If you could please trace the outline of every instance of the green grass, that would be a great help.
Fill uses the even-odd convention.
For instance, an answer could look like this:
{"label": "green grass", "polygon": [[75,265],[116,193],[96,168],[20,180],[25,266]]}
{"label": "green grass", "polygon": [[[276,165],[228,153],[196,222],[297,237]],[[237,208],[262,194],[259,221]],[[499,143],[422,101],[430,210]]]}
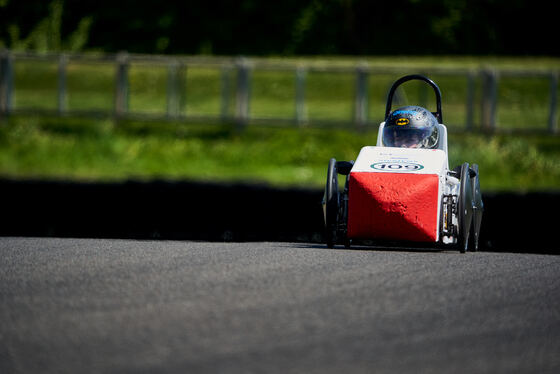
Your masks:
{"label": "green grass", "polygon": [[[11,178],[39,178],[96,181],[114,181],[130,179],[153,179],[262,182],[280,186],[297,186],[320,187],[324,185],[328,160],[332,157],[342,160],[355,159],[362,146],[376,144],[376,131],[360,133],[338,129],[289,128],[248,126],[244,132],[237,132],[233,126],[151,122],[121,122],[116,128],[110,120],[92,120],[17,116],[0,123],[0,176]],[[449,142],[451,167],[464,161],[480,164],[482,190],[557,190],[560,186],[560,137],[540,136],[496,136],[455,134],[451,132]]]}
{"label": "green grass", "polygon": [[[0,122],[0,176],[14,178],[56,178],[82,180],[152,179],[156,178],[263,182],[275,185],[323,186],[328,158],[355,159],[361,146],[375,144],[376,128],[359,133],[352,129],[328,128],[273,128],[251,125],[241,132],[228,125],[172,122],[120,122],[117,127],[109,120],[26,116],[20,115]],[[558,189],[560,185],[560,136],[492,136],[460,133],[466,122],[467,80],[465,76],[433,73],[429,76],[436,81],[442,90],[444,122],[449,128],[450,162],[452,166],[465,161],[479,163],[482,176],[482,188],[489,190],[531,190]],[[556,58],[431,57],[321,58],[291,58],[294,63],[309,63],[339,67],[365,62],[374,69],[388,67],[400,69],[394,73],[371,72],[368,81],[368,118],[373,123],[379,123],[384,115],[386,94],[393,81],[404,74],[428,71],[433,68],[477,69],[484,66],[500,69],[558,70],[560,60]],[[178,114],[189,116],[234,116],[237,71],[199,66],[190,66],[178,73]],[[548,121],[550,83],[547,77],[513,77],[505,75],[499,79],[497,122],[501,128],[545,129]],[[351,121],[354,112],[355,74],[346,72],[307,71],[305,90],[305,116],[310,120]],[[113,112],[115,85],[115,65],[107,61],[93,63],[69,60],[67,67],[67,90],[66,107],[70,110],[101,110],[109,114]],[[293,119],[295,115],[295,75],[293,71],[253,69],[251,73],[251,92],[250,113],[252,117]],[[57,62],[16,59],[14,66],[14,109],[57,109]],[[135,114],[166,115],[169,72],[167,65],[152,65],[136,62],[129,66],[129,111]],[[410,81],[396,96],[395,105],[418,104],[435,110],[433,94],[425,84]],[[481,80],[476,80],[473,118],[476,125],[480,120]]]}

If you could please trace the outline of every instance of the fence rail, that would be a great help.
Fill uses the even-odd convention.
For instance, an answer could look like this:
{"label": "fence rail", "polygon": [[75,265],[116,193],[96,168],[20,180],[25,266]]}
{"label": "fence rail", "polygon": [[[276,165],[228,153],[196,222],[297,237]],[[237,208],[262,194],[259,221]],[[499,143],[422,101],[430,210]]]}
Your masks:
{"label": "fence rail", "polygon": [[[416,72],[443,77],[461,78],[464,92],[455,108],[465,114],[450,125],[467,130],[547,132],[558,135],[558,70],[533,70],[478,68],[474,69],[452,68],[407,69],[387,66],[371,66],[364,62],[331,62],[307,60],[292,60],[231,57],[141,55],[124,53],[96,55],[76,54],[42,54],[5,51],[0,51],[0,117],[12,114],[45,113],[61,115],[110,116],[118,119],[139,117],[189,121],[214,121],[233,122],[240,126],[258,122],[293,124],[301,126],[341,125],[361,129],[378,124],[383,118],[380,110],[378,114],[370,109],[374,100],[385,101],[384,94],[374,98],[369,91],[381,85],[386,93],[387,83],[380,83],[375,80],[382,75],[397,78],[401,75]],[[512,80],[540,79],[539,98],[540,118],[522,127],[503,126],[498,119],[498,110],[507,111],[512,107],[507,101],[518,94],[501,94],[501,81]],[[261,98],[262,93],[254,92],[255,73],[278,72],[292,76],[293,87],[291,95],[292,108],[289,115],[260,115],[251,111],[252,102]],[[111,67],[112,92],[103,92],[104,105],[68,105],[73,94],[69,88],[69,73],[76,64]],[[326,74],[325,83],[343,74],[352,86],[352,94],[334,101],[338,104],[347,99],[346,108],[351,108],[344,116],[328,117],[328,110],[315,117],[309,115],[308,85],[312,74]],[[166,103],[157,110],[144,111],[131,108],[130,103],[135,94],[131,90],[131,67],[144,67],[148,69],[163,69],[165,76],[165,89],[156,100]],[[214,70],[219,92],[206,96],[205,100],[219,103],[219,109],[209,113],[186,112],[190,98],[185,95],[188,75],[191,69],[202,69]],[[42,79],[51,74],[51,89],[47,95],[56,97],[54,105],[45,105],[48,97],[17,101],[19,97],[31,96],[43,86]],[[19,65],[40,64],[55,66],[44,77],[28,78],[29,70],[18,71]],[[517,104],[519,113],[535,111],[530,101],[526,108]],[[80,80],[95,83],[96,78],[85,74]],[[425,103],[427,93],[421,91],[418,98]],[[198,88],[203,88],[208,83],[202,79],[198,81]],[[82,92],[82,101],[87,102],[88,96]],[[544,88],[542,81],[548,81],[548,87]],[[336,98],[337,91],[330,94]]]}

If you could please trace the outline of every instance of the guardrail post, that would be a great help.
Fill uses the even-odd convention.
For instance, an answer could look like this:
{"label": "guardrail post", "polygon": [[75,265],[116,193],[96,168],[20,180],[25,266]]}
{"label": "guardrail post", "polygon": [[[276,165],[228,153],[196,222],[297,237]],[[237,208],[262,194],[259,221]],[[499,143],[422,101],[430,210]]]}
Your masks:
{"label": "guardrail post", "polygon": [[180,115],[182,101],[181,98],[182,83],[181,74],[182,69],[181,64],[174,60],[169,63],[168,68],[167,93],[167,112],[166,114],[168,118],[176,118]]}
{"label": "guardrail post", "polygon": [[12,110],[13,88],[14,75],[13,64],[13,59],[11,55],[8,50],[4,50],[0,52],[0,118],[6,117],[10,114]]}
{"label": "guardrail post", "polygon": [[550,75],[550,105],[548,123],[548,128],[551,133],[557,133],[558,129],[557,118],[557,108],[558,76],[558,72],[552,72]]}
{"label": "guardrail post", "polygon": [[232,67],[229,65],[224,65],[221,69],[221,91],[220,112],[220,116],[222,121],[227,121],[230,117],[230,108],[231,90],[231,86]]}
{"label": "guardrail post", "polygon": [[355,123],[358,128],[362,128],[366,124],[367,120],[367,115],[368,93],[367,87],[368,79],[368,71],[366,65],[362,64],[362,65],[357,67],[356,72],[356,85],[355,108],[354,119]]}
{"label": "guardrail post", "polygon": [[121,117],[127,114],[128,110],[128,94],[129,88],[128,81],[129,59],[127,52],[122,52],[117,55],[116,59],[115,100],[115,117]]}
{"label": "guardrail post", "polygon": [[482,73],[483,83],[483,87],[481,107],[481,123],[482,127],[493,131],[497,128],[496,127],[497,92],[498,81],[497,74],[494,70],[483,70]]}
{"label": "guardrail post", "polygon": [[295,117],[296,123],[300,126],[304,125],[307,120],[305,100],[305,91],[306,69],[302,66],[298,66],[295,71]]}
{"label": "guardrail post", "polygon": [[57,86],[57,103],[58,111],[59,115],[64,114],[67,108],[66,89],[66,70],[68,58],[65,54],[60,54],[58,63]]}
{"label": "guardrail post", "polygon": [[474,126],[473,124],[474,118],[474,106],[475,84],[475,75],[473,71],[469,71],[467,74],[467,79],[466,116],[466,131],[472,131]]}
{"label": "guardrail post", "polygon": [[242,128],[248,123],[249,119],[250,91],[250,75],[248,63],[242,58],[237,61],[237,76],[236,99],[236,124]]}

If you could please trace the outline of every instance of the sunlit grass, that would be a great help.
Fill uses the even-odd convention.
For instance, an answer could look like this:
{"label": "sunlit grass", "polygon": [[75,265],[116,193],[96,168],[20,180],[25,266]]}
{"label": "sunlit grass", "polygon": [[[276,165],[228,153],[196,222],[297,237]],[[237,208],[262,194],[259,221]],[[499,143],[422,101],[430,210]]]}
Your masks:
{"label": "sunlit grass", "polygon": [[[13,117],[0,127],[0,176],[12,178],[38,178],[107,181],[134,179],[160,179],[258,182],[281,186],[303,186],[321,188],[324,184],[328,160],[333,157],[339,160],[354,160],[362,146],[376,144],[376,130],[359,132],[336,129],[247,127],[242,133],[229,125],[187,125],[180,123],[148,122],[121,122],[116,128],[111,121],[25,117]],[[450,163],[452,167],[465,161],[479,164],[482,189],[487,190],[540,190],[560,188],[560,138],[541,136],[524,137],[451,134],[449,141]]]}
{"label": "sunlit grass", "polygon": [[[367,80],[367,118],[371,125],[359,132],[350,124],[348,129],[312,128],[314,121],[350,122],[355,114],[356,74],[350,71],[326,72],[311,69],[305,72],[303,117],[308,121],[302,128],[250,126],[244,130],[217,122],[204,125],[194,123],[155,121],[121,121],[116,125],[110,120],[25,116],[11,117],[0,124],[0,176],[14,178],[55,178],[85,180],[123,180],[132,178],[151,179],[155,178],[263,182],[275,185],[322,187],[327,163],[332,156],[340,160],[355,159],[362,146],[376,144],[377,124],[383,120],[388,89],[395,80],[404,74],[426,72],[441,87],[444,122],[449,128],[450,165],[455,166],[465,161],[480,164],[482,188],[488,190],[536,190],[560,188],[560,136],[493,136],[458,132],[466,127],[468,94],[467,75],[429,74],[431,68],[477,69],[483,66],[501,69],[530,69],[545,71],[559,68],[559,59],[549,58],[443,57],[378,57],[372,58],[304,57],[288,59],[295,63],[340,67],[364,63],[373,69]],[[235,113],[235,90],[239,78],[235,69],[228,70],[217,67],[151,65],[135,62],[130,64],[128,72],[128,111],[134,114],[194,116],[233,117]],[[548,77],[513,77],[499,76],[497,123],[501,128],[546,129],[550,104],[550,81]],[[70,60],[67,65],[65,107],[71,110],[99,110],[109,114],[113,113],[116,65],[107,61],[92,63]],[[296,78],[294,70],[253,70],[251,72],[249,113],[252,117],[294,119],[296,115]],[[14,63],[14,109],[58,109],[58,62],[22,60]],[[435,111],[433,92],[424,84],[409,81],[395,97],[395,106],[418,104]],[[480,123],[481,81],[477,78],[473,87],[472,118],[476,130]],[[381,71],[383,67],[397,68],[399,72],[390,73]],[[176,77],[174,89],[169,86],[172,75]],[[174,102],[167,95],[175,91]],[[287,59],[267,58],[283,62]]]}

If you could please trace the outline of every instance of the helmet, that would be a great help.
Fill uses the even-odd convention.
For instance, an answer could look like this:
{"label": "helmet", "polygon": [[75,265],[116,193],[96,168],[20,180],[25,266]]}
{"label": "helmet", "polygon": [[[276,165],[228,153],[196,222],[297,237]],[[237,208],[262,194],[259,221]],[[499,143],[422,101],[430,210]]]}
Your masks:
{"label": "helmet", "polygon": [[384,146],[393,147],[420,148],[432,148],[436,147],[439,139],[438,121],[434,115],[426,109],[418,106],[406,106],[397,109],[390,113],[386,120],[382,136],[382,141]]}

